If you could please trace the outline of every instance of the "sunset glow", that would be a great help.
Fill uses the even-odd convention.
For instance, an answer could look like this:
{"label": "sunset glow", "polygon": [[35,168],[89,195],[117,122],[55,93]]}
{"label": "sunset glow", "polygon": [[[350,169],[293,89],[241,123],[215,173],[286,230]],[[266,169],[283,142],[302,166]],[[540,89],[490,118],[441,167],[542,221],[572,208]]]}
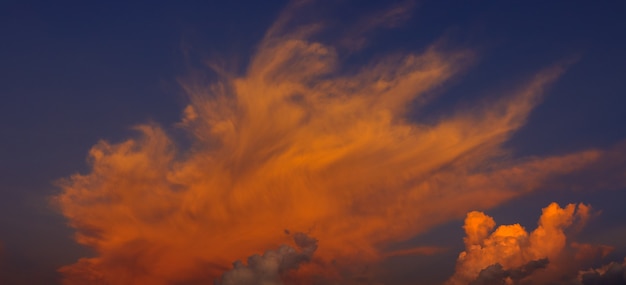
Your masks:
{"label": "sunset glow", "polygon": [[[414,2],[400,2],[361,17],[346,29],[337,29],[340,23],[313,18],[316,1],[294,1],[284,7],[248,56],[243,70],[232,68],[217,58],[202,63],[205,69],[193,69],[176,80],[185,98],[178,121],[167,125],[161,121],[135,122],[134,134],[120,139],[102,139],[88,150],[88,168],[56,180],[57,193],[48,196],[52,208],[59,212],[72,230],[74,242],[92,251],[59,268],[61,285],[96,284],[163,285],[176,284],[386,284],[384,265],[398,258],[434,257],[458,252],[456,245],[411,241],[451,223],[465,222],[454,239],[464,247],[444,284],[591,284],[623,273],[626,285],[625,266],[611,254],[621,254],[626,243],[608,244],[606,239],[578,238],[579,234],[601,219],[603,210],[586,201],[559,200],[558,195],[568,192],[626,188],[626,144],[620,141],[594,147],[568,148],[546,154],[521,155],[510,143],[515,134],[524,129],[533,113],[551,93],[552,88],[584,59],[584,54],[565,53],[530,71],[512,74],[505,85],[486,82],[483,93],[456,104],[441,105],[438,99],[489,56],[478,46],[456,44],[452,35],[445,33],[419,48],[400,48],[352,61],[346,60],[377,42],[376,32],[405,26],[419,5]],[[539,218],[535,229],[517,223],[497,225],[498,216],[485,212],[510,207],[521,198],[551,196],[551,203],[518,210],[519,216]],[[406,280],[401,284],[427,284],[419,280]],[[6,248],[0,243],[0,258]]]}

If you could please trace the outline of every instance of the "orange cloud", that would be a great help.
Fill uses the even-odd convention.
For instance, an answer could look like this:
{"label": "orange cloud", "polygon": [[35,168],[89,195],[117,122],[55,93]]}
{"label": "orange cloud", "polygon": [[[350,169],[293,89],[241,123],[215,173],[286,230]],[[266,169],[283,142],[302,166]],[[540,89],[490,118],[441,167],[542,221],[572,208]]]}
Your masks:
{"label": "orange cloud", "polygon": [[[546,268],[550,274],[544,274],[541,278],[551,275],[552,282],[559,281],[560,275],[571,267],[579,266],[576,263],[592,260],[600,255],[605,256],[613,249],[606,246],[595,246],[587,244],[572,243],[572,247],[568,249],[565,230],[575,225],[580,226],[587,222],[591,213],[590,207],[583,204],[576,205],[570,204],[563,209],[555,202],[544,208],[536,229],[529,233],[519,224],[498,226],[494,231],[495,223],[492,218],[480,212],[471,212],[467,214],[464,227],[466,234],[465,242],[466,250],[460,253],[457,261],[456,272],[445,284],[494,284],[495,280],[503,281],[507,278],[524,278],[530,275],[538,268]],[[572,250],[576,261],[571,261]]]}
{"label": "orange cloud", "polygon": [[574,258],[581,261],[588,260],[592,260],[596,258],[603,258],[612,252],[615,248],[610,246],[602,245],[596,245],[588,244],[584,243],[572,242],[571,247],[576,250]]}
{"label": "orange cloud", "polygon": [[442,247],[426,246],[422,246],[418,247],[415,247],[407,249],[399,250],[388,252],[386,253],[386,257],[400,256],[409,255],[432,255],[446,251],[447,249]]}
{"label": "orange cloud", "polygon": [[[217,82],[180,81],[190,101],[179,126],[189,134],[193,145],[188,150],[178,145],[161,126],[150,124],[138,126],[139,136],[119,143],[100,142],[89,151],[90,173],[73,175],[59,184],[63,191],[54,199],[76,233],[76,241],[95,250],[96,255],[60,269],[65,277],[64,284],[174,284],[182,282],[210,282],[231,268],[231,262],[290,242],[283,233],[285,229],[307,233],[319,239],[316,266],[331,264],[339,268],[350,262],[375,262],[386,255],[379,250],[387,245],[419,234],[438,224],[460,217],[471,209],[485,209],[539,188],[550,178],[578,170],[602,156],[602,152],[594,150],[561,156],[511,160],[502,145],[514,131],[521,127],[549,84],[563,72],[565,66],[558,64],[538,73],[525,84],[480,107],[453,112],[433,124],[407,120],[410,103],[419,102],[424,107],[430,94],[466,68],[475,56],[468,50],[448,50],[435,43],[420,53],[388,56],[350,73],[340,72],[338,50],[331,45],[310,40],[309,36],[321,29],[317,24],[289,30],[292,12],[301,4],[294,4],[265,35],[243,76],[217,70],[221,77]],[[535,256],[551,253],[561,242],[560,229],[567,224],[573,208],[559,209],[542,224],[542,232],[527,237],[538,242],[528,254]],[[472,244],[484,239],[490,224],[470,225],[472,233],[465,242]],[[512,225],[497,231],[495,238],[525,237],[523,229]],[[305,267],[300,271],[321,273]],[[543,241],[560,243],[548,246]]]}

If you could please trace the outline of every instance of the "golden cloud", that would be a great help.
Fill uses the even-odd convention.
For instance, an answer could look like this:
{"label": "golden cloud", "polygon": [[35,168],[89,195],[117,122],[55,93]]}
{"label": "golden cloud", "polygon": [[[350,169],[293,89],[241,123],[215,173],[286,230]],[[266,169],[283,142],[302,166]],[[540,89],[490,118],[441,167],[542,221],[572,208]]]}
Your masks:
{"label": "golden cloud", "polygon": [[[179,126],[189,134],[193,146],[184,148],[177,144],[160,125],[150,124],[138,126],[139,136],[119,143],[100,142],[89,151],[90,173],[74,175],[60,183],[62,191],[55,199],[71,226],[76,229],[76,241],[95,250],[96,255],[62,268],[66,284],[175,284],[179,282],[210,282],[230,268],[232,262],[290,242],[284,230],[304,232],[320,240],[314,263],[300,271],[334,275],[323,264],[341,265],[343,261],[373,262],[388,255],[379,251],[386,245],[417,235],[436,225],[460,217],[472,209],[485,209],[539,188],[550,178],[578,170],[602,155],[602,151],[593,150],[561,156],[512,159],[501,145],[521,126],[546,89],[564,71],[564,64],[557,64],[539,72],[524,84],[497,98],[474,108],[454,111],[434,123],[415,122],[407,118],[411,103],[418,102],[424,107],[430,94],[469,66],[475,56],[471,50],[449,50],[436,43],[417,53],[384,57],[352,72],[341,72],[339,50],[330,44],[310,40],[310,36],[321,29],[317,24],[288,30],[293,6],[270,29],[258,47],[243,75],[233,75],[218,69],[221,79],[210,83],[191,80],[180,81],[190,101]],[[480,217],[477,224],[468,225],[468,245],[483,240],[493,226]],[[538,239],[557,234],[573,208],[566,207],[563,221],[545,226],[546,234],[528,237]],[[521,228],[505,227],[496,236],[525,235]],[[538,245],[534,254],[549,253],[553,246],[542,248]]]}
{"label": "golden cloud", "polygon": [[525,284],[570,284],[583,264],[593,261],[599,257],[604,257],[614,249],[610,246],[585,244],[573,242],[568,246],[566,233],[566,229],[578,230],[588,222],[592,213],[590,207],[584,204],[570,204],[562,209],[557,203],[552,203],[544,208],[536,229],[529,233],[520,224],[502,225],[495,229],[495,220],[481,212],[474,211],[467,214],[464,227],[466,233],[465,242],[465,250],[459,254],[455,273],[445,284],[452,285],[461,284],[519,284],[520,280],[526,278]]}

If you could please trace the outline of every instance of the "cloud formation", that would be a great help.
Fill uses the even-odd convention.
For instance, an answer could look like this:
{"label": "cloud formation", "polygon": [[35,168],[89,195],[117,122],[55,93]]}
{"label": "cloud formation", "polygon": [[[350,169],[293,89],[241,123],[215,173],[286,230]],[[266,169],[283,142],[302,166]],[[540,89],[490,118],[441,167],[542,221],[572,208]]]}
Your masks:
{"label": "cloud formation", "polygon": [[502,266],[498,263],[491,265],[480,271],[477,278],[469,283],[469,285],[492,285],[503,284],[513,282],[516,284],[522,279],[532,274],[536,269],[545,269],[549,262],[548,258],[530,261],[524,265],[519,267],[507,270],[504,270]]}
{"label": "cloud formation", "polygon": [[[192,141],[190,148],[178,143],[163,127],[153,124],[136,126],[139,136],[117,143],[101,141],[89,151],[90,173],[73,175],[60,183],[61,193],[54,199],[71,226],[76,229],[76,242],[93,249],[96,255],[61,268],[65,284],[166,284],[210,282],[229,270],[231,262],[287,243],[283,229],[309,233],[319,240],[316,260],[306,272],[338,276],[331,268],[348,268],[349,264],[375,262],[388,255],[380,251],[386,245],[418,235],[436,225],[461,217],[471,209],[486,209],[539,188],[551,178],[580,170],[603,155],[603,151],[593,150],[559,156],[513,159],[502,145],[522,125],[547,88],[565,70],[566,64],[556,64],[536,73],[527,82],[473,108],[453,110],[433,123],[409,121],[408,114],[426,107],[434,91],[468,68],[476,56],[468,49],[447,49],[435,42],[418,53],[388,55],[352,71],[342,70],[339,50],[331,44],[310,39],[323,28],[318,24],[290,25],[303,3],[292,4],[263,37],[244,74],[233,74],[215,67],[221,79],[208,83],[193,77],[180,81],[189,101],[179,125]],[[504,267],[548,256],[565,241],[560,230],[571,222],[574,206],[563,209],[551,206],[540,231],[527,238],[534,244],[528,258],[511,255],[511,260],[500,264]],[[527,234],[519,227],[509,226],[488,237],[490,220],[479,216],[466,241],[470,246],[487,239],[505,238],[513,243]],[[258,267],[264,260],[290,253],[289,248],[260,257]],[[256,272],[251,264],[234,269]],[[483,267],[469,270],[473,280]],[[480,261],[486,267],[494,262]],[[473,258],[471,248],[466,258]]]}
{"label": "cloud formation", "polygon": [[622,285],[626,284],[626,257],[623,263],[612,262],[606,265],[596,269],[591,269],[584,271],[580,271],[578,279],[572,282],[572,284],[581,285]]}
{"label": "cloud formation", "polygon": [[[516,283],[524,278],[534,275],[532,284],[554,283],[565,284],[564,276],[574,276],[581,265],[585,263],[607,255],[613,249],[606,246],[597,246],[573,242],[568,244],[566,234],[566,229],[579,229],[587,223],[592,213],[591,208],[583,204],[576,205],[570,204],[563,208],[554,202],[543,210],[536,229],[529,233],[520,224],[502,225],[495,229],[495,220],[481,212],[474,211],[467,214],[464,227],[466,233],[465,242],[466,250],[459,254],[455,273],[445,284],[506,284]],[[546,269],[545,274],[532,274],[538,268]]]}
{"label": "cloud formation", "polygon": [[217,285],[280,285],[284,284],[283,279],[284,275],[290,271],[297,269],[302,263],[310,261],[317,247],[317,241],[303,233],[294,233],[294,240],[299,250],[287,245],[284,245],[275,250],[266,251],[262,256],[258,255],[254,255],[248,258],[247,265],[245,265],[240,261],[234,262],[234,268],[228,271],[223,274],[221,280],[214,283]]}

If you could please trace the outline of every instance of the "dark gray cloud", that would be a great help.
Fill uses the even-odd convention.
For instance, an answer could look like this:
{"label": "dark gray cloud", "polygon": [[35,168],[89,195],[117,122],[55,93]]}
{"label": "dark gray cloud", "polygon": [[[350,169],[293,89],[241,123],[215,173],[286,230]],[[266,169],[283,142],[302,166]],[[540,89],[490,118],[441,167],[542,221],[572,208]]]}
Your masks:
{"label": "dark gray cloud", "polygon": [[294,238],[297,248],[286,245],[281,246],[275,250],[268,250],[262,255],[256,254],[248,258],[247,265],[240,261],[235,261],[233,269],[224,273],[221,279],[215,282],[216,285],[280,285],[284,284],[283,279],[284,274],[299,267],[303,263],[310,261],[317,247],[317,240],[302,233],[295,233]]}
{"label": "dark gray cloud", "polygon": [[506,279],[509,278],[516,284],[522,279],[531,275],[536,269],[545,269],[549,262],[547,258],[534,260],[527,263],[519,267],[506,270],[498,263],[491,265],[480,271],[479,275],[476,279],[469,283],[469,285],[493,285],[506,284]]}
{"label": "dark gray cloud", "polygon": [[614,262],[608,264],[599,269],[594,269],[587,271],[581,272],[578,282],[573,284],[592,285],[626,285],[626,258],[622,264]]}
{"label": "dark gray cloud", "polygon": [[476,279],[469,283],[469,285],[493,285],[516,284],[522,284],[533,285],[537,284],[556,285],[626,285],[626,258],[622,264],[616,262],[612,262],[599,268],[583,271],[579,271],[578,276],[564,279],[561,281],[547,281],[542,276],[533,276],[537,269],[545,269],[549,263],[548,259],[541,259],[529,262],[523,266],[507,270],[504,270],[502,266],[498,263],[488,266],[481,271]]}

